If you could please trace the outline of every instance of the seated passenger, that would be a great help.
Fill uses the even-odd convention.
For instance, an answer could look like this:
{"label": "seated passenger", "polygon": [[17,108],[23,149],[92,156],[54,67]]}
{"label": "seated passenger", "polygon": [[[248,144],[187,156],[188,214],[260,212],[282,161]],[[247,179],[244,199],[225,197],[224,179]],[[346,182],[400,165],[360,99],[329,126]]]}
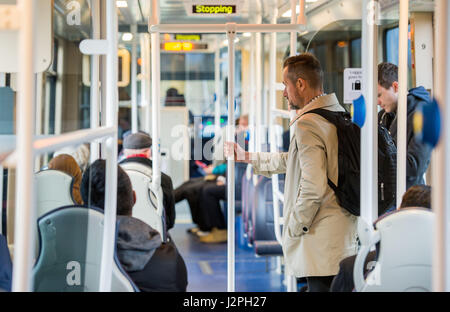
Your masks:
{"label": "seated passenger", "polygon": [[[332,292],[351,292],[354,288],[353,271],[356,255],[345,258],[341,261],[339,266],[340,268],[338,273],[333,280],[330,290]],[[419,207],[431,209],[431,187],[426,185],[416,185],[411,187],[404,193],[400,207],[401,208]],[[365,260],[364,267],[365,268],[364,275],[373,268],[373,261],[376,261],[376,251],[371,251]]]}
{"label": "seated passenger", "polygon": [[0,291],[11,291],[12,283],[12,263],[6,239],[3,235],[0,234]]}
{"label": "seated passenger", "polygon": [[[119,221],[117,242],[117,252],[119,260],[130,277],[142,292],[165,291],[185,292],[187,285],[187,272],[185,264],[174,243],[169,235],[167,243],[162,243],[160,234],[148,225],[140,220],[132,217],[132,208],[136,200],[130,179],[124,170],[118,165],[117,204],[117,220]],[[81,192],[84,202],[89,203],[93,206],[104,209],[105,199],[105,184],[106,160],[96,160],[84,173],[81,186]]]}
{"label": "seated passenger", "polygon": [[[216,180],[218,176],[224,176],[226,173],[226,163],[223,152],[223,144],[224,130],[215,143],[214,149],[213,164],[204,169],[206,176],[197,178],[190,179],[175,189],[174,193],[175,197],[175,202],[179,202],[185,199],[188,200],[190,210],[193,222],[197,226],[188,230],[188,232],[201,237],[210,234],[209,232],[214,228],[219,229],[223,229],[223,223],[219,215],[221,215],[219,201],[225,199],[226,187],[222,185],[217,185]],[[236,120],[236,137],[239,144],[247,149],[248,143],[247,131],[248,127],[248,115],[244,115]],[[226,241],[226,232],[224,241],[223,238],[213,242],[222,242]],[[211,206],[201,202],[205,199]],[[224,237],[223,233],[215,236],[220,237]],[[205,209],[210,210],[208,215]],[[217,229],[213,232],[217,233]]]}
{"label": "seated passenger", "polygon": [[223,213],[222,212],[220,204],[220,200],[225,200],[227,191],[226,182],[226,177],[220,176],[215,183],[211,183],[204,186],[201,190],[199,202],[199,209],[202,214],[206,224],[206,232],[210,232],[206,235],[199,236],[200,242],[207,243],[222,243],[227,241],[227,224]]}
{"label": "seated passenger", "polygon": [[[123,145],[123,151],[125,158],[119,164],[124,164],[132,162],[142,164],[152,169],[151,153],[152,139],[148,134],[140,132],[138,133],[130,134],[124,138]],[[167,230],[171,229],[174,225],[175,219],[175,203],[173,185],[171,178],[167,175],[161,172],[161,186],[163,194],[163,204],[165,209]]]}
{"label": "seated passenger", "polygon": [[66,173],[74,178],[73,186],[72,191],[72,196],[76,204],[83,204],[80,192],[80,185],[82,177],[82,173],[80,168],[77,163],[73,157],[67,154],[60,154],[51,160],[48,165],[48,169],[58,170]]}

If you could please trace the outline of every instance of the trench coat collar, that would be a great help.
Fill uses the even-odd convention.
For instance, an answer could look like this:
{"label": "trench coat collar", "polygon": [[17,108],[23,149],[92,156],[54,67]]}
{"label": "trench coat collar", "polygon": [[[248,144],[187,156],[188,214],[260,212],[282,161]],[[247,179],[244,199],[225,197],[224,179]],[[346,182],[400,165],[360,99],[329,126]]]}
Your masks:
{"label": "trench coat collar", "polygon": [[315,109],[322,108],[331,110],[336,111],[344,111],[344,110],[340,105],[335,93],[330,93],[332,94],[327,94],[320,97],[314,100],[303,108],[304,109],[299,110],[297,116],[289,123],[289,127],[293,124],[305,113]]}

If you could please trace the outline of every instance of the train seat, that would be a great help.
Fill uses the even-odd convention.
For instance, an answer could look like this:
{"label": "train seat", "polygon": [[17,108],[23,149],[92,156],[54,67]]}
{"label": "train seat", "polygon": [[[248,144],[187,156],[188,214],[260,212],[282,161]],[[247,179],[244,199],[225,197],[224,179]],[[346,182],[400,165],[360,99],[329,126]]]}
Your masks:
{"label": "train seat", "polygon": [[[374,292],[379,291],[388,292],[431,291],[432,259],[434,214],[429,210],[421,208],[408,208],[396,211],[381,218],[375,224],[375,230],[361,219],[358,224],[358,231],[361,242],[361,248],[356,258],[353,272],[356,291],[365,292]],[[377,261],[374,267],[364,279],[363,272],[364,261],[372,246],[377,245]]]}
{"label": "train seat", "polygon": [[254,242],[254,247],[255,253],[259,256],[270,256],[283,255],[282,248],[282,246],[275,240],[265,241],[259,240]]}
{"label": "train seat", "polygon": [[[73,177],[66,173],[58,170],[48,169],[37,172],[34,176],[36,188],[36,220],[45,214],[59,207],[67,206],[76,204],[73,198],[72,191],[74,181]],[[39,241],[36,239],[34,253],[35,259],[37,258],[39,249]],[[33,222],[33,227],[35,227],[35,231],[37,234],[37,222]]]}
{"label": "train seat", "polygon": [[270,180],[266,177],[259,175],[256,179],[256,185],[252,177],[249,182],[247,195],[248,197],[248,204],[246,210],[246,215],[244,219],[244,227],[246,231],[246,235],[248,244],[252,245],[254,241],[254,215],[256,203],[257,189],[260,185]]}
{"label": "train seat", "polygon": [[165,229],[165,213],[162,206],[159,210],[157,206],[157,201],[155,196],[151,189],[152,177],[152,170],[147,166],[137,163],[128,162],[120,165],[126,172],[130,178],[134,190],[136,194],[136,202],[132,210],[132,216],[141,220],[149,225],[160,233],[162,237],[164,237]]}
{"label": "train seat", "polygon": [[[73,205],[59,208],[50,212],[38,219],[39,238],[41,245],[38,259],[33,271],[35,291],[91,292],[99,290],[99,281],[101,262],[104,225],[104,215],[101,209]],[[111,291],[116,292],[130,292],[139,290],[121,266],[115,250],[114,255]],[[118,226],[117,222],[116,227],[116,237]]]}
{"label": "train seat", "polygon": [[[262,183],[257,185],[256,190],[254,212],[252,213],[253,223],[253,239],[255,247],[255,253],[258,255],[282,255],[281,245],[277,242],[274,230],[273,200],[272,191],[272,179],[268,179]],[[280,179],[279,182],[280,191],[284,189],[284,180]],[[280,211],[282,211],[282,206],[280,202]]]}
{"label": "train seat", "polygon": [[73,177],[61,171],[57,170],[48,169],[37,172],[35,175],[37,203],[37,218],[56,208],[76,204],[72,195]]}
{"label": "train seat", "polygon": [[241,213],[242,211],[242,192],[243,182],[242,178],[245,174],[246,172],[247,164],[245,163],[238,163],[238,161],[235,165],[235,201],[236,213]]}

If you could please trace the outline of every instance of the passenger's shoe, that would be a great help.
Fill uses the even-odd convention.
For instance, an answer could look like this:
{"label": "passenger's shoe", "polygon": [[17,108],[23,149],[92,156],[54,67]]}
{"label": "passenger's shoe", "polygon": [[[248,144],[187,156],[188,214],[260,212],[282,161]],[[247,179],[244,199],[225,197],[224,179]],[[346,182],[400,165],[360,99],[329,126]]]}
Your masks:
{"label": "passenger's shoe", "polygon": [[199,231],[201,230],[197,227],[194,227],[192,228],[187,229],[187,232],[191,234],[195,234],[194,235]]}
{"label": "passenger's shoe", "polygon": [[223,243],[227,241],[227,230],[225,229],[221,229],[213,228],[211,232],[207,235],[202,237],[200,237],[200,242],[205,243]]}
{"label": "passenger's shoe", "polygon": [[209,231],[203,231],[199,230],[194,234],[198,237],[201,237],[209,235],[211,232]]}

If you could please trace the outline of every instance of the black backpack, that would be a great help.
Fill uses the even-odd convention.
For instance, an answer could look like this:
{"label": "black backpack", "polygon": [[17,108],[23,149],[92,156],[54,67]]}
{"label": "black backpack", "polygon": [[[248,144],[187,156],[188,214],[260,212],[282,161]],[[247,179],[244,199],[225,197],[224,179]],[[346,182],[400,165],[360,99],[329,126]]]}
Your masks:
{"label": "black backpack", "polygon": [[[328,121],[336,126],[338,141],[338,184],[337,186],[328,178],[328,185],[335,191],[339,205],[347,210],[352,214],[358,216],[360,215],[360,128],[351,121],[350,113],[344,112],[335,112],[323,109],[315,109],[305,113],[314,113],[320,115]],[[378,215],[382,214],[394,205],[396,197],[396,147],[394,142],[388,131],[383,125],[379,124],[378,127]]]}

